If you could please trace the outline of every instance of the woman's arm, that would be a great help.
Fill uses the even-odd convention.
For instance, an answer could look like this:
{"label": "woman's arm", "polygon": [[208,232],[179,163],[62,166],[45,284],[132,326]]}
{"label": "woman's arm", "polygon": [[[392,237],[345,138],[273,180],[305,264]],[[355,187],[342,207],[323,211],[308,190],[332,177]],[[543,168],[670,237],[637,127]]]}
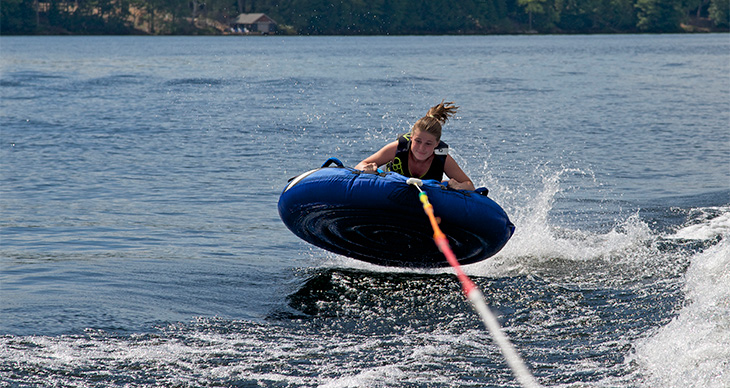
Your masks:
{"label": "woman's arm", "polygon": [[372,155],[365,159],[355,166],[355,169],[366,171],[376,171],[378,167],[392,161],[395,157],[398,144],[398,140],[388,144]]}
{"label": "woman's arm", "polygon": [[451,188],[459,190],[475,190],[473,183],[469,178],[463,171],[459,166],[455,160],[449,155],[447,155],[444,167],[444,171],[446,175],[450,178],[448,185]]}

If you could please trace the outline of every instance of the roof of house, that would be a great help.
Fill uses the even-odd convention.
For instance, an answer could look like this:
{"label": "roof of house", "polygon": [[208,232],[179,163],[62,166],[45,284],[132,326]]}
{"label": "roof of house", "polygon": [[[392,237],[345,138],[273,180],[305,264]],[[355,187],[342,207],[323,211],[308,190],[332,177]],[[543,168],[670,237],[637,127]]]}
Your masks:
{"label": "roof of house", "polygon": [[242,13],[237,16],[237,18],[232,21],[231,24],[252,24],[266,22],[276,24],[276,22],[263,13]]}

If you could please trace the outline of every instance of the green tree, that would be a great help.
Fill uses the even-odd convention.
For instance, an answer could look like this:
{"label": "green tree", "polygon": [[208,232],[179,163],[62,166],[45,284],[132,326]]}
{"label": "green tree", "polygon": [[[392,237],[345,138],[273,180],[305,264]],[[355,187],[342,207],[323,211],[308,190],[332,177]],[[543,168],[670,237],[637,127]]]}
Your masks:
{"label": "green tree", "polygon": [[34,34],[37,28],[37,14],[34,5],[34,0],[2,0],[0,7],[0,34]]}
{"label": "green tree", "polygon": [[607,32],[630,31],[635,29],[636,23],[635,15],[636,11],[633,0],[564,0],[559,3],[562,7],[559,11],[560,13],[560,21],[558,25],[562,30],[573,32]]}
{"label": "green tree", "polygon": [[611,30],[615,32],[629,32],[634,30],[637,24],[637,15],[636,8],[634,4],[634,0],[609,0],[609,6],[607,12],[609,13],[609,17],[611,21],[610,26]]}
{"label": "green tree", "polygon": [[599,19],[602,17],[600,10],[602,7],[603,0],[564,0],[560,2],[560,20],[558,25],[561,29],[572,32],[575,31],[595,31],[600,30],[598,25],[601,24]]}
{"label": "green tree", "polygon": [[638,20],[637,27],[643,31],[652,32],[677,32],[681,30],[680,24],[685,14],[681,8],[682,0],[637,0],[636,6],[638,10]]}
{"label": "green tree", "polygon": [[383,33],[387,33],[392,34],[403,29],[405,22],[405,17],[408,4],[406,0],[384,0],[382,8],[382,23]]}
{"label": "green tree", "polygon": [[726,28],[730,27],[730,0],[712,0],[708,11],[710,18],[717,27]]}
{"label": "green tree", "polygon": [[689,13],[694,12],[697,17],[701,17],[703,8],[710,0],[683,0],[682,8]]}
{"label": "green tree", "polygon": [[533,14],[541,14],[545,13],[545,8],[543,4],[546,0],[517,0],[519,5],[524,8],[524,10],[528,15],[528,20],[529,30],[532,31],[533,21]]}

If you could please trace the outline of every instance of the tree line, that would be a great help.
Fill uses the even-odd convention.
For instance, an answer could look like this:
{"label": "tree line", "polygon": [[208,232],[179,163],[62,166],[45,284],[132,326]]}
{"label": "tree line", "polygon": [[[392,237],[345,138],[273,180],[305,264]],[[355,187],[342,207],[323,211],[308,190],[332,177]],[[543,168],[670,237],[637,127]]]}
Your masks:
{"label": "tree line", "polygon": [[35,0],[0,0],[0,34],[220,34],[226,32],[229,21],[241,13],[264,13],[277,21],[279,33],[313,35],[394,35],[417,34],[502,34],[525,33],[630,33],[639,32],[668,33],[688,31],[730,31],[730,0],[348,0]]}

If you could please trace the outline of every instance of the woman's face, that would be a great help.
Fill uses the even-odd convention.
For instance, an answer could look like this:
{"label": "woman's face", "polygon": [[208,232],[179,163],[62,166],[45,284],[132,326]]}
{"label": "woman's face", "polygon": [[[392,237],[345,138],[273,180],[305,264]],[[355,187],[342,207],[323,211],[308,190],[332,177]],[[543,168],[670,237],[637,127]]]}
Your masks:
{"label": "woman's face", "polygon": [[433,155],[435,149],[439,142],[438,142],[433,134],[415,129],[411,137],[411,152],[414,158],[418,161],[424,161]]}

